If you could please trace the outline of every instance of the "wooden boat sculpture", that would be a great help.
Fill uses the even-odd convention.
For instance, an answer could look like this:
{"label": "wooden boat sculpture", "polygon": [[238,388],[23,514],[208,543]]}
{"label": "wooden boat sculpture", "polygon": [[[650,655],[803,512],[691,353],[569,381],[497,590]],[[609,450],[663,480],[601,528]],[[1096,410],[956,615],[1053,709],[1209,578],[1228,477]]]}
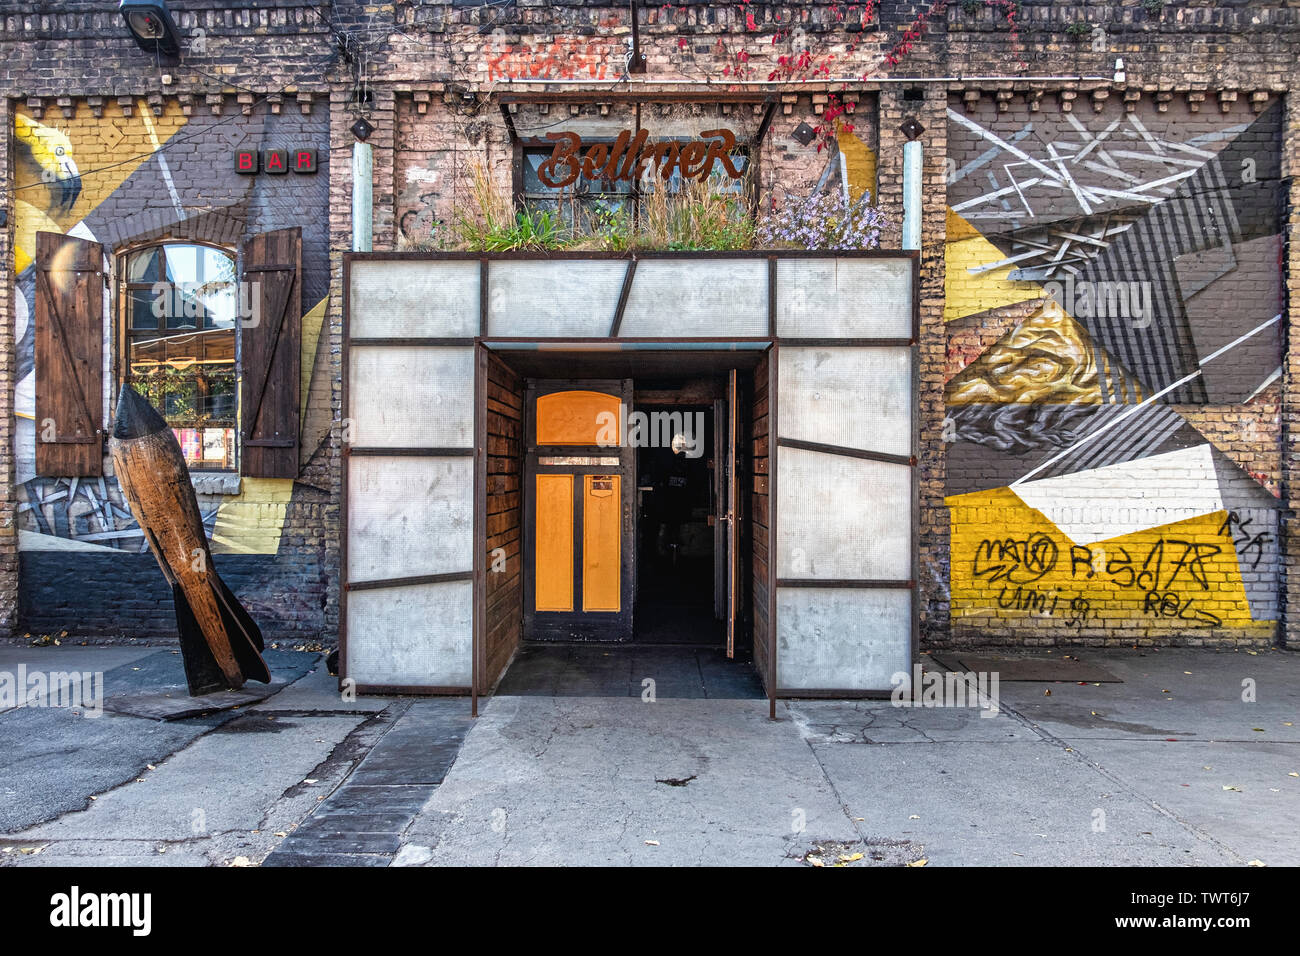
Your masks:
{"label": "wooden boat sculpture", "polygon": [[265,646],[260,630],[216,572],[184,457],[172,430],[154,408],[128,385],[122,386],[109,445],[117,477],[126,500],[172,590],[187,681],[191,696],[242,687],[248,678],[269,684],[270,674],[260,653]]}

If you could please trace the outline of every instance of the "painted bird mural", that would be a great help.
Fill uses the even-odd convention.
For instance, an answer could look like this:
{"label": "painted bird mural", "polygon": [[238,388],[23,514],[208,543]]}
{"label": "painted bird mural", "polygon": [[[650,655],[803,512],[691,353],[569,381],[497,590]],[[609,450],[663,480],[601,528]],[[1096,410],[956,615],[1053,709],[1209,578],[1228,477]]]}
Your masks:
{"label": "painted bird mural", "polygon": [[64,133],[19,113],[15,113],[15,147],[16,183],[22,199],[41,209],[52,219],[57,220],[71,212],[82,190],[82,182],[79,170],[72,154],[72,144]]}
{"label": "painted bird mural", "polygon": [[240,687],[249,679],[270,683],[270,673],[261,655],[265,643],[258,627],[216,572],[182,451],[165,419],[129,385],[122,385],[109,446],[116,473],[125,500],[144,533],[151,550],[172,589],[184,664],[191,696]]}

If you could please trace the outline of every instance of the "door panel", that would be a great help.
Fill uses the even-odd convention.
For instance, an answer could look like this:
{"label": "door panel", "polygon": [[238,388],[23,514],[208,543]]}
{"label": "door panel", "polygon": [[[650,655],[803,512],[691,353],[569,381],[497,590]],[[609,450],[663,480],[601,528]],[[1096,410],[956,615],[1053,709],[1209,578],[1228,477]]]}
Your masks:
{"label": "door panel", "polygon": [[728,508],[726,463],[727,457],[727,424],[729,413],[726,400],[718,399],[713,403],[713,443],[711,464],[713,483],[713,507],[710,521],[713,526],[714,556],[714,618],[725,622],[727,614],[727,525],[726,516]]}
{"label": "door panel", "polygon": [[738,371],[734,368],[729,371],[727,401],[727,435],[725,464],[726,516],[726,534],[725,547],[727,567],[726,573],[727,603],[726,653],[728,658],[734,658],[735,652],[740,580],[739,529],[741,518],[738,474],[738,445],[739,437],[738,424],[739,390]]}
{"label": "door panel", "polygon": [[584,475],[583,526],[583,611],[617,612],[621,610],[621,536],[620,532],[621,508],[621,475]]}
{"label": "door panel", "polygon": [[569,474],[538,474],[536,478],[536,502],[534,542],[535,611],[573,611],[573,553],[574,503],[573,476]]}
{"label": "door panel", "polygon": [[634,571],[632,490],[635,486],[633,449],[619,445],[621,409],[631,406],[632,380],[588,381],[532,381],[527,384],[525,405],[526,453],[524,548],[530,558],[524,596],[524,638],[536,640],[622,641],[632,639]]}

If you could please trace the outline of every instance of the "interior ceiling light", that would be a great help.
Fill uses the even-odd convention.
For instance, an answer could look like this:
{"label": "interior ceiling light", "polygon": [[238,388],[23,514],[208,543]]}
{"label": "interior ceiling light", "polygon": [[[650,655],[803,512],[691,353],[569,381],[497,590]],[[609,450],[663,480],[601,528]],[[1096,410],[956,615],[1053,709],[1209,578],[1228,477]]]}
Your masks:
{"label": "interior ceiling light", "polygon": [[178,56],[180,49],[180,37],[176,26],[163,0],[120,0],[119,10],[129,30],[136,42],[143,50],[168,56]]}

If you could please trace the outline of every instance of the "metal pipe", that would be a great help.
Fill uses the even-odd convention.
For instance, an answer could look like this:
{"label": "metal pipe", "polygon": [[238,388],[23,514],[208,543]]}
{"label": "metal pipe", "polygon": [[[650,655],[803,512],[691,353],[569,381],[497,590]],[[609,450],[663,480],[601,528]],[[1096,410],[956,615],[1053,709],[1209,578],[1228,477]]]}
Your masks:
{"label": "metal pipe", "polygon": [[369,144],[358,141],[353,144],[352,169],[352,252],[372,252],[373,236],[373,150]]}
{"label": "metal pipe", "polygon": [[[734,81],[723,83],[713,83],[708,80],[668,79],[623,80],[614,82],[626,86],[667,86],[686,85],[702,87],[790,87],[792,92],[801,89],[812,89],[835,84],[875,84],[898,83],[912,84],[970,82],[1101,82],[1109,84],[1113,82],[1112,77],[1076,75],[1026,75],[1022,76],[994,75],[959,76],[939,77],[895,77],[865,78],[861,76],[826,78],[811,83],[782,80],[772,81]],[[508,93],[508,87],[515,84],[544,84],[560,86],[610,86],[609,79],[552,79],[532,77],[518,77],[502,83]]]}
{"label": "metal pipe", "polygon": [[903,149],[903,204],[904,212],[902,230],[902,248],[909,251],[921,249],[922,188],[923,148],[919,139],[912,139],[905,143]]}

